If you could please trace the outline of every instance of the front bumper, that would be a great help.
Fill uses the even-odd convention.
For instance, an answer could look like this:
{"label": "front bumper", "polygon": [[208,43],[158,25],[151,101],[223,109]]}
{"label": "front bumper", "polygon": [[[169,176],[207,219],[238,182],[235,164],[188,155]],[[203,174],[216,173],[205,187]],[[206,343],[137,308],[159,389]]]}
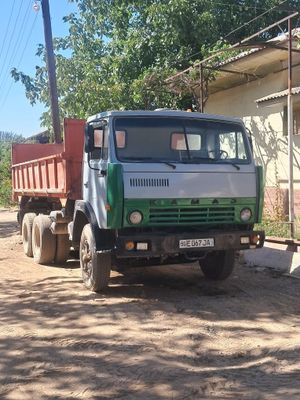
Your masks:
{"label": "front bumper", "polygon": [[[242,250],[260,248],[263,246],[265,237],[264,231],[237,231],[231,232],[209,231],[208,232],[171,234],[159,233],[147,233],[131,235],[120,235],[117,239],[115,250],[115,255],[118,257],[141,257],[141,258],[165,256],[171,256],[183,254],[191,254],[196,256],[199,253],[216,251],[232,249],[237,250]],[[214,247],[191,247],[183,249],[179,247],[180,240],[199,239],[204,239],[208,238],[214,238]],[[137,250],[136,247],[131,250],[126,250],[126,245],[128,242],[139,243],[147,243],[148,245],[147,250]],[[242,244],[244,239],[240,239],[249,237],[249,243]]]}

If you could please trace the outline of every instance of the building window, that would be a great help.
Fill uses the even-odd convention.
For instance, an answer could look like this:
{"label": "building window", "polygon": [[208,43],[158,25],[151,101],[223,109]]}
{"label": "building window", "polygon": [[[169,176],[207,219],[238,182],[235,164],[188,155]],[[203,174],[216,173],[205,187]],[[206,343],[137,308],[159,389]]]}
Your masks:
{"label": "building window", "polygon": [[294,106],[294,134],[300,135],[300,103],[295,103]]}
{"label": "building window", "polygon": [[[294,135],[300,135],[300,102],[298,101],[299,102],[294,102],[293,107],[293,117],[294,127],[293,125],[294,131]],[[283,115],[283,135],[286,136],[288,135],[287,113],[287,106],[284,106]]]}

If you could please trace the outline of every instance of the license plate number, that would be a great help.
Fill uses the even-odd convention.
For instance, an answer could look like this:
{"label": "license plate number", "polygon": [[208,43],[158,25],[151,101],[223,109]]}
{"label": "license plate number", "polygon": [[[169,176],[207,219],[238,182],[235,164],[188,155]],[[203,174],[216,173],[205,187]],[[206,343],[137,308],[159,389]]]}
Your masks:
{"label": "license plate number", "polygon": [[179,248],[183,249],[186,248],[197,248],[210,247],[214,247],[214,238],[204,238],[202,239],[190,239],[180,240],[179,243]]}

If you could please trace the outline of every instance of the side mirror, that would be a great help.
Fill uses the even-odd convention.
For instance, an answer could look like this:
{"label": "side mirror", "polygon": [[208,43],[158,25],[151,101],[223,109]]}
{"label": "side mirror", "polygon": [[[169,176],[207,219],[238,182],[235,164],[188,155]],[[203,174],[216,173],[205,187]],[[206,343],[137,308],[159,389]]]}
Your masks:
{"label": "side mirror", "polygon": [[253,143],[252,136],[248,137],[250,145],[250,147],[253,154]]}
{"label": "side mirror", "polygon": [[247,128],[246,127],[247,132],[247,136],[249,141],[251,150],[253,154],[253,145],[252,132]]}
{"label": "side mirror", "polygon": [[86,153],[89,153],[93,151],[94,149],[94,137],[93,132],[94,134],[94,129],[92,125],[88,124],[87,124],[85,128],[85,144],[84,149]]}

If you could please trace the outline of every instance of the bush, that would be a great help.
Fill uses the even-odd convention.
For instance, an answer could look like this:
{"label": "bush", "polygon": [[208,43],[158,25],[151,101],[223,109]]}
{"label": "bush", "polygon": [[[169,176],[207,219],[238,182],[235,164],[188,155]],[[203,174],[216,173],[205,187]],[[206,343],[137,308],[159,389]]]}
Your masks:
{"label": "bush", "polygon": [[282,238],[290,238],[291,236],[290,226],[289,222],[282,220],[266,218],[263,218],[262,223],[255,226],[255,229],[260,229],[265,231],[266,236],[270,236]]}
{"label": "bush", "polygon": [[21,135],[16,135],[12,133],[8,132],[0,132],[0,206],[8,206],[12,204],[11,193],[11,144],[14,142],[20,142],[24,140]]}

